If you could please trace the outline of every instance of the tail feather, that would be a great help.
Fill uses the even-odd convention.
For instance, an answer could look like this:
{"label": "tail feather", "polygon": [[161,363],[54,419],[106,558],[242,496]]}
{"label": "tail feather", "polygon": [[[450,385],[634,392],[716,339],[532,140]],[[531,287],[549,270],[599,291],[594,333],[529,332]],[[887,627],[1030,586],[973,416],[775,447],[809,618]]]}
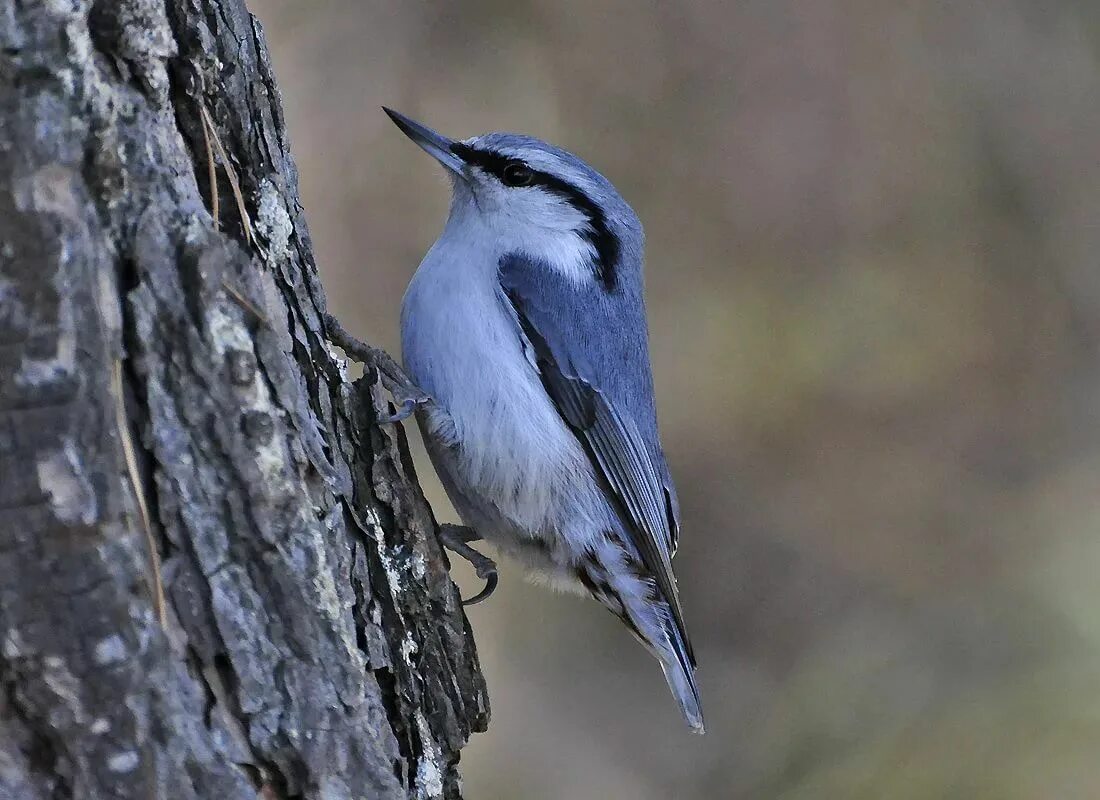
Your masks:
{"label": "tail feather", "polygon": [[[621,568],[609,571],[603,562],[592,561],[579,571],[578,576],[594,597],[623,621],[637,640],[659,660],[665,677],[687,723],[694,733],[704,734],[704,724],[698,688],[695,678],[695,661],[680,619],[653,583],[634,569]],[[622,550],[615,550],[611,556],[621,558],[628,555]]]}
{"label": "tail feather", "polygon": [[675,625],[671,625],[666,628],[673,653],[659,651],[655,652],[660,661],[667,682],[681,709],[683,715],[693,733],[703,734],[705,729],[698,688],[695,678],[694,662],[684,641]]}

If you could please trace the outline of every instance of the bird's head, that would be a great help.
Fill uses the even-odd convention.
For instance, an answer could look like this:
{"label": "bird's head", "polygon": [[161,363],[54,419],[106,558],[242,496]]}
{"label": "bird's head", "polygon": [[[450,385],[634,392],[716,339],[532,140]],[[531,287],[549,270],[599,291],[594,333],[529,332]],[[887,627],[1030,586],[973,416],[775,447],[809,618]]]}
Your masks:
{"label": "bird's head", "polygon": [[467,226],[478,235],[493,237],[502,252],[521,252],[552,265],[578,280],[597,279],[609,290],[615,286],[617,272],[625,254],[640,261],[643,233],[638,217],[606,178],[574,155],[531,136],[508,133],[490,133],[460,141],[450,139],[390,109],[384,110],[403,132],[449,171],[454,186],[450,225]]}

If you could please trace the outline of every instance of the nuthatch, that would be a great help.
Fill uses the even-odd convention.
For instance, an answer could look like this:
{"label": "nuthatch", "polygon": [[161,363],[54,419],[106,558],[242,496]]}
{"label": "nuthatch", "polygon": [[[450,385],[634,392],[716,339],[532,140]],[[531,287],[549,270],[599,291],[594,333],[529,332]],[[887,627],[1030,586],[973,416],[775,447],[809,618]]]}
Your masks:
{"label": "nuthatch", "polygon": [[391,361],[379,368],[402,408],[395,419],[415,411],[432,461],[465,526],[443,526],[444,542],[473,561],[480,575],[495,585],[495,565],[466,544],[482,537],[550,584],[590,595],[612,611],[659,661],[690,728],[701,734],[704,728],[689,641],[671,563],[680,531],[677,497],[658,437],[643,295],[643,229],[636,215],[607,179],[572,154],[528,136],[496,132],[456,142],[386,108],[396,126],[447,169],[454,185],[449,217],[442,234],[420,264],[405,294],[400,321],[405,378]]}

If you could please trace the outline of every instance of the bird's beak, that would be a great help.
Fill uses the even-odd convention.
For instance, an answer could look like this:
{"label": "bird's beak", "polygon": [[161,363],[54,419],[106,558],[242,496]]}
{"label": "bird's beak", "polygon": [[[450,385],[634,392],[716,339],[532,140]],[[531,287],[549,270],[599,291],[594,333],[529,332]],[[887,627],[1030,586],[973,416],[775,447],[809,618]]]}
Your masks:
{"label": "bird's beak", "polygon": [[383,110],[399,128],[402,132],[450,171],[465,179],[464,167],[466,166],[465,162],[451,150],[454,140],[447,138],[395,111],[383,106]]}

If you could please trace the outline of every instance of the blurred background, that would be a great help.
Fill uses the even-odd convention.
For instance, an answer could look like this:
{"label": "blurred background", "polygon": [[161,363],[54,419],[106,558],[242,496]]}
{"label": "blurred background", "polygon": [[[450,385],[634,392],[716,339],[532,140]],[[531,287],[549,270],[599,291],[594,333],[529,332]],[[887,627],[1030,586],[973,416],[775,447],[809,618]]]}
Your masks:
{"label": "blurred background", "polygon": [[[462,755],[469,800],[628,798],[1100,798],[1100,48],[1100,6],[1094,2],[971,1],[948,4],[860,0],[632,1],[544,0],[400,3],[371,0],[251,0],[270,39],[320,269],[334,310],[354,332],[396,353],[403,288],[444,223],[449,193],[441,169],[400,134],[378,108],[383,102],[457,138],[499,129],[531,133],[574,151],[609,176],[641,216],[648,233],[647,296],[662,434],[683,505],[684,531],[676,566],[698,658],[709,733],[701,739],[687,733],[655,662],[598,605],[529,585],[505,562],[499,595],[469,611],[494,706],[492,724]],[[440,520],[454,517],[421,451],[418,469]],[[480,584],[456,565],[467,595]]]}

